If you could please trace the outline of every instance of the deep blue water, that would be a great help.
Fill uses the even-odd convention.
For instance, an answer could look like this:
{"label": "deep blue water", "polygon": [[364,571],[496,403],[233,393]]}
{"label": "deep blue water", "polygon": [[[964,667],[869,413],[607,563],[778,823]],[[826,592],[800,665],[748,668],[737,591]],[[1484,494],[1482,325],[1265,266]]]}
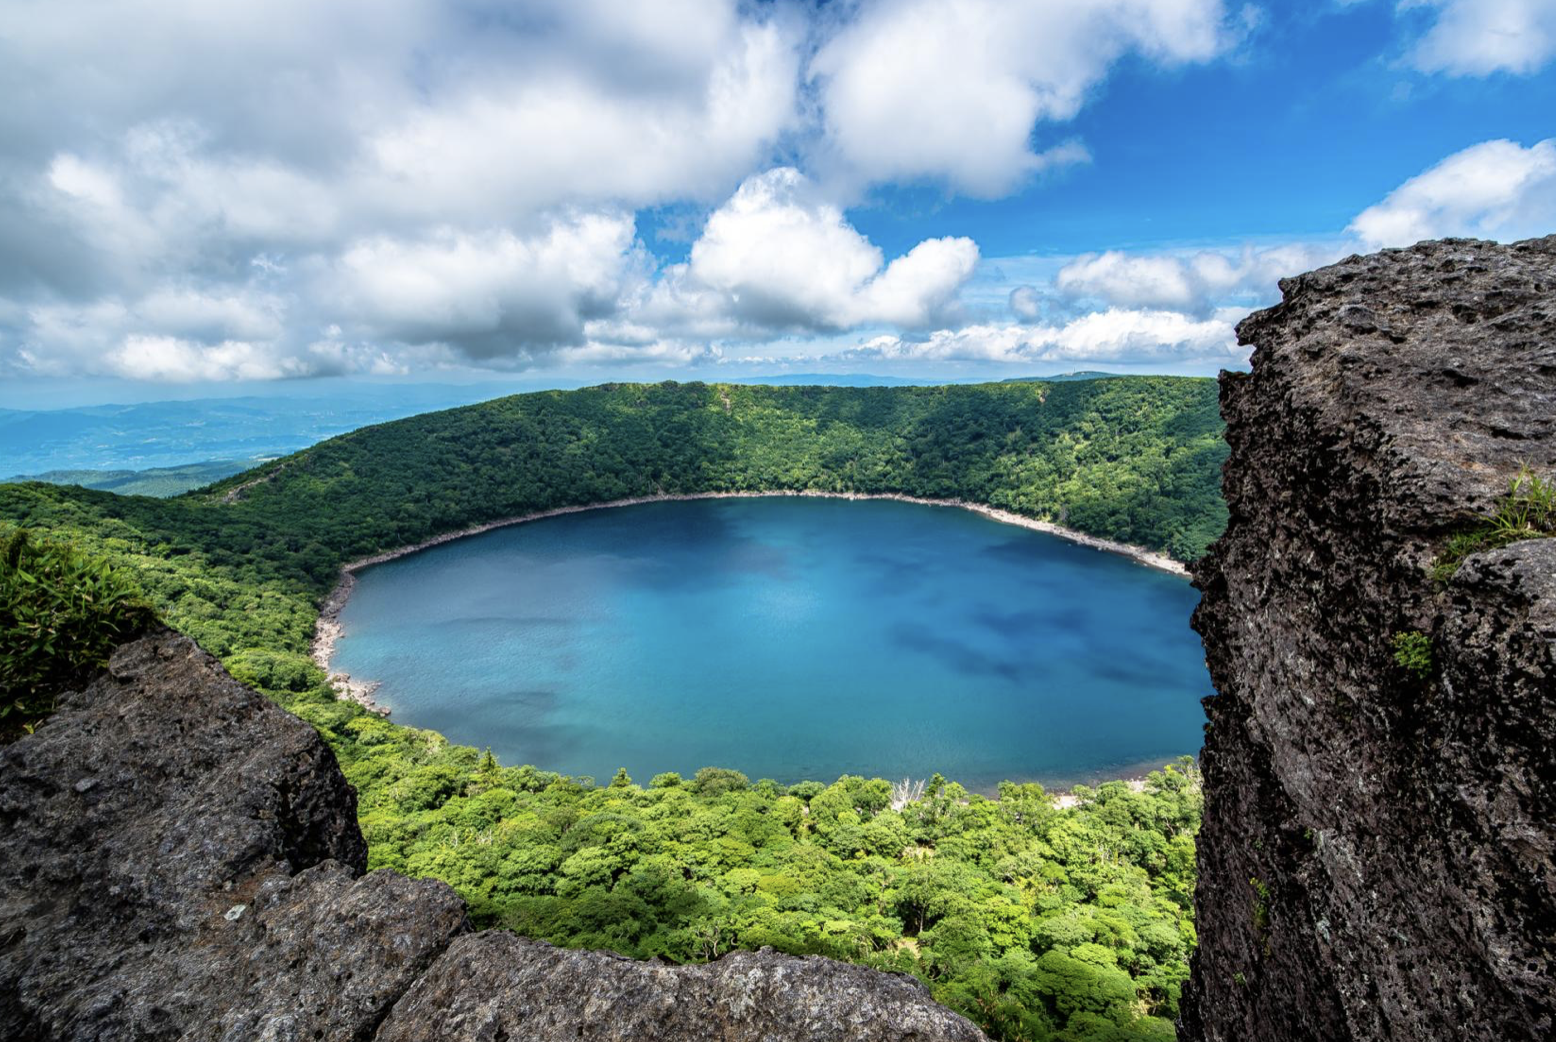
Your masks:
{"label": "deep blue water", "polygon": [[508,527],[366,569],[344,611],[335,668],[383,682],[377,696],[401,723],[436,729],[455,742],[491,748],[503,762],[607,779],[622,765],[642,784],[656,773],[719,765],[782,781],[832,780],[842,774],[923,778],[936,771],[980,790],[1007,779],[1061,784],[1135,772],[1199,750],[1203,717],[1199,699],[1212,691],[1189,615],[1199,595],[1184,581],[1107,554],[959,510],[901,503],[772,497],[663,503],[586,512]]}

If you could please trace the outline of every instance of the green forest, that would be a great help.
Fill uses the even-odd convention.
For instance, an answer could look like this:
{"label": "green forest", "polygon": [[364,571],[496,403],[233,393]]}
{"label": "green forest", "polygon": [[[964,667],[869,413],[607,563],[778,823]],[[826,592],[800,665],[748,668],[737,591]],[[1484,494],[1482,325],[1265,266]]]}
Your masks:
{"label": "green forest", "polygon": [[[0,485],[0,534],[57,562],[59,575],[90,575],[138,612],[144,604],[325,736],[357,791],[372,866],[448,880],[470,903],[474,920],[562,943],[688,961],[756,945],[842,958],[919,975],[941,999],[1003,1039],[1106,1040],[1167,1039],[1193,942],[1193,836],[1199,820],[1199,780],[1187,762],[1153,773],[1143,787],[1117,782],[1077,791],[1062,809],[1036,785],[1004,785],[994,800],[935,776],[919,795],[861,777],[787,784],[746,778],[730,764],[638,784],[620,774],[606,784],[498,762],[487,754],[385,720],[337,698],[308,653],[320,605],[346,561],[490,521],[552,508],[660,493],[805,489],[967,499],[1193,560],[1226,524],[1218,477],[1226,453],[1212,379],[1125,377],[1106,380],[940,387],[848,388],[628,383],[524,395],[365,428],[177,498],[155,499],[37,483]],[[37,678],[38,617],[57,619],[68,644],[80,619],[30,603],[60,585],[13,582],[17,561],[0,561],[11,572],[0,612],[1,653]],[[7,718],[12,731],[35,725],[44,690]]]}

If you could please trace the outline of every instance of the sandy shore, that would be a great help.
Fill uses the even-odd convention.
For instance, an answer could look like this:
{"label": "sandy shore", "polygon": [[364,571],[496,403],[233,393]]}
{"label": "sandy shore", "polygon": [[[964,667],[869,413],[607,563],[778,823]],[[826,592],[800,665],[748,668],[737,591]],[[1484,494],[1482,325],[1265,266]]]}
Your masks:
{"label": "sandy shore", "polygon": [[565,507],[508,518],[441,535],[422,542],[352,561],[342,568],[340,580],[322,604],[311,649],[312,658],[325,670],[340,696],[349,699],[374,712],[387,715],[389,711],[371,698],[379,682],[354,680],[348,674],[331,672],[330,664],[343,630],[338,617],[354,588],[356,571],[446,543],[515,524],[581,512],[659,502],[731,498],[756,498],[782,496],[863,500],[876,499],[969,510],[995,521],[1049,534],[1098,550],[1122,555],[1140,564],[1185,578],[1189,575],[1184,565],[1166,556],[1141,547],[1088,535],[1059,525],[964,500],[931,499],[891,493],[871,494],[789,490],[665,494],[627,498],[587,505]]}
{"label": "sandy shore", "polygon": [[[1079,806],[1081,802],[1080,797],[1074,794],[1073,790],[1065,790],[1049,794],[1054,806],[1060,810],[1073,808]],[[1140,778],[1124,778],[1119,780],[1124,781],[1133,792],[1140,793],[1145,791],[1146,779]]]}
{"label": "sandy shore", "polygon": [[314,660],[328,675],[328,680],[338,697],[355,702],[369,711],[385,716],[389,716],[389,709],[378,704],[373,697],[380,682],[356,680],[347,673],[334,671],[329,667],[336,645],[344,632],[339,620],[339,614],[355,586],[354,568],[364,566],[356,561],[342,569],[340,579],[322,605],[311,647],[311,654]]}

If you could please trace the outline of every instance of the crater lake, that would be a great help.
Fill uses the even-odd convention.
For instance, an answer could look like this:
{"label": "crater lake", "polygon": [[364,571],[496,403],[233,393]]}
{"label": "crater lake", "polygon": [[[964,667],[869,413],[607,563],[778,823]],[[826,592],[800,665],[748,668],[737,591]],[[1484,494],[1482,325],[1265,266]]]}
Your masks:
{"label": "crater lake", "polygon": [[621,766],[642,784],[658,773],[721,766],[786,783],[856,774],[894,779],[940,774],[986,792],[1005,779],[1058,786],[1142,773],[1200,748],[1204,718],[1199,700],[1212,692],[1198,638],[1187,624],[1199,594],[1184,580],[1117,556],[958,509],[882,500],[767,497],[664,502],[575,513],[528,522],[456,540],[362,570],[343,612],[333,668],[382,684],[374,696],[400,723],[437,730],[453,741],[491,750],[504,762],[606,780]]}

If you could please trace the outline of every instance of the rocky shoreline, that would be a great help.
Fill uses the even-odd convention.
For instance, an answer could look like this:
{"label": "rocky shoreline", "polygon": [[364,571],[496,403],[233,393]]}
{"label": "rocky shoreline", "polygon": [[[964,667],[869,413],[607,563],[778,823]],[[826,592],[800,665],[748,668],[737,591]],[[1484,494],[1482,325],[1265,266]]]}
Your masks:
{"label": "rocky shoreline", "polygon": [[344,631],[339,621],[339,614],[355,586],[355,568],[366,566],[360,562],[354,562],[342,569],[341,577],[322,605],[310,651],[312,659],[328,674],[327,679],[339,697],[356,703],[371,712],[384,716],[390,715],[390,710],[376,702],[373,697],[380,684],[376,681],[361,681],[353,679],[348,673],[333,671],[330,666],[336,646]]}
{"label": "rocky shoreline", "polygon": [[355,702],[367,710],[386,716],[391,712],[372,698],[380,683],[353,679],[349,674],[331,671],[331,661],[343,630],[338,618],[356,583],[355,572],[449,542],[516,524],[581,512],[662,502],[736,498],[799,497],[857,500],[891,500],[928,506],[961,508],[993,520],[1056,536],[1080,545],[1127,557],[1135,562],[1186,579],[1189,573],[1182,563],[1142,547],[1093,536],[1049,522],[960,499],[932,499],[893,493],[868,494],[809,490],[780,490],[665,494],[626,498],[587,505],[569,506],[507,518],[441,535],[421,542],[352,561],[342,567],[340,579],[321,606],[310,651],[313,659],[328,675],[339,696]]}

